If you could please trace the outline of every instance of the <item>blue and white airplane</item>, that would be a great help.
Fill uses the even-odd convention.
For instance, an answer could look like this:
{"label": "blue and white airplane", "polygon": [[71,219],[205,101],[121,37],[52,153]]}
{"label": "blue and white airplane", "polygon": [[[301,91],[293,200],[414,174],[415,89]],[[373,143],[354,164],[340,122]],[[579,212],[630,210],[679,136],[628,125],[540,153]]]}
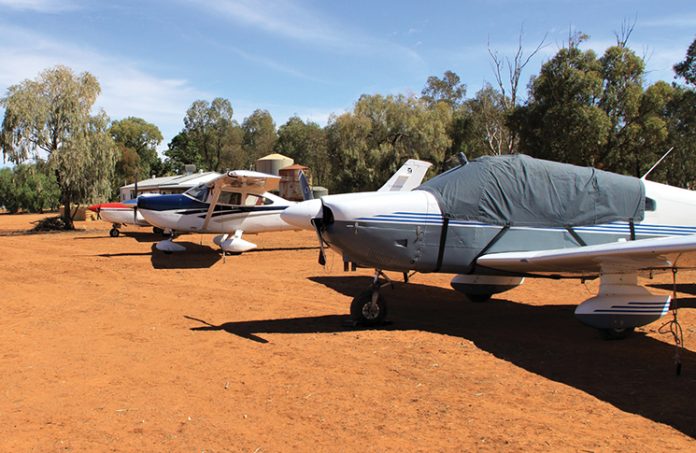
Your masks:
{"label": "blue and white airplane", "polygon": [[582,279],[600,278],[599,294],[578,305],[575,314],[580,320],[600,330],[609,338],[619,337],[666,314],[670,308],[671,296],[653,294],[638,283],[638,275],[679,269],[690,264],[685,258],[696,257],[696,192],[627,176],[515,155],[479,158],[450,170],[407,192],[333,195],[287,208],[282,215],[285,221],[299,227],[316,229],[322,241],[359,266],[376,269],[372,286],[353,300],[350,313],[356,323],[373,324],[382,322],[386,315],[386,304],[380,292],[384,270],[404,272],[440,272],[457,274],[450,284],[472,300],[481,301],[522,284],[525,277],[574,277]]}
{"label": "blue and white airplane", "polygon": [[[253,249],[256,245],[242,238],[243,233],[257,233],[299,229],[297,227],[282,220],[280,215],[282,211],[295,203],[271,193],[279,189],[280,177],[252,171],[237,170],[229,172],[214,180],[190,189],[185,194],[156,196],[138,199],[138,211],[147,222],[166,231],[172,231],[172,237],[156,244],[157,249],[166,252],[177,252],[184,251],[185,247],[172,241],[178,234],[191,232],[204,233],[218,233],[214,240],[224,251],[237,254]],[[389,191],[410,190],[419,185],[431,164],[423,161],[408,160],[379,191]]]}

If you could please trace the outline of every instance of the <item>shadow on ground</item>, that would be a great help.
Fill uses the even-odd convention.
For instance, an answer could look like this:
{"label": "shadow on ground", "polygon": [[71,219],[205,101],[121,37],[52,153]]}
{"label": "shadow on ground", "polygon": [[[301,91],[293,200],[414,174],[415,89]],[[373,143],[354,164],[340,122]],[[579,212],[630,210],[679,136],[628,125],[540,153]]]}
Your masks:
{"label": "shadow on ground", "polygon": [[188,269],[209,268],[223,258],[219,251],[208,246],[198,244],[190,242],[176,241],[177,244],[184,246],[186,250],[182,252],[172,253],[167,253],[157,250],[154,243],[151,248],[151,260],[153,268],[158,269]]}
{"label": "shadow on ground", "polygon": [[284,251],[292,251],[315,250],[319,251],[320,247],[318,246],[291,246],[287,247],[283,247],[263,248],[259,248],[251,250],[244,253],[251,253],[249,254],[269,252]]}
{"label": "shadow on ground", "polygon": [[[115,241],[131,238],[129,239],[135,239],[138,243],[148,243],[157,242],[166,238],[164,236],[150,232],[145,232],[121,231],[119,236],[111,239]],[[95,236],[82,236],[73,238],[76,240],[90,240],[110,238],[108,231],[107,231]]]}
{"label": "shadow on ground", "polygon": [[[451,290],[419,284],[396,285],[396,290],[384,289],[384,296],[390,303],[390,324],[379,328],[386,330],[417,330],[458,337],[472,341],[477,347],[530,372],[576,388],[626,411],[669,425],[691,437],[696,439],[696,425],[694,418],[696,407],[696,353],[685,349],[682,354],[683,374],[675,377],[674,348],[667,336],[664,342],[639,334],[622,341],[603,341],[596,331],[581,324],[573,318],[574,305],[533,306],[501,299],[479,304],[468,302],[462,296]],[[259,334],[285,333],[290,334],[343,332],[349,330],[345,325],[348,315],[324,316],[222,323],[218,324],[186,316],[191,320],[204,325],[192,327],[193,331],[224,331],[237,336],[262,343],[269,342]],[[311,277],[312,281],[326,286],[342,294],[356,295],[370,284],[370,277],[340,277]]]}

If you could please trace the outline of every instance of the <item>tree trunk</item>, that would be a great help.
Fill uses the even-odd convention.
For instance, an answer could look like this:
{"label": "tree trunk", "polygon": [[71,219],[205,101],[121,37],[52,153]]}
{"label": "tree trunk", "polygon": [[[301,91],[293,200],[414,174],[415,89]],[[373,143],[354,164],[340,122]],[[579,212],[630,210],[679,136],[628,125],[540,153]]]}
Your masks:
{"label": "tree trunk", "polygon": [[64,210],[62,218],[64,222],[65,226],[64,225],[65,230],[74,230],[74,226],[72,213],[71,208],[71,199],[67,194],[63,196],[63,202]]}

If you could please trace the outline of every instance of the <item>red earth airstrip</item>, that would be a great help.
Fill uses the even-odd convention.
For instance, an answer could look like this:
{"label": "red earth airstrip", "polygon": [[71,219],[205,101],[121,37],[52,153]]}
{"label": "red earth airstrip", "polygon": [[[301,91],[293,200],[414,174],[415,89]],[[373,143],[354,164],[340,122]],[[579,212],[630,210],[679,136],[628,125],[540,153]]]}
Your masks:
{"label": "red earth airstrip", "polygon": [[[409,284],[383,290],[389,304],[390,324],[374,329],[357,329],[347,325],[350,300],[369,284],[370,269],[344,274],[341,258],[331,252],[326,269],[317,264],[317,240],[312,232],[275,233],[247,237],[260,247],[255,251],[222,259],[210,236],[188,235],[177,240],[190,250],[182,255],[166,255],[152,250],[157,237],[145,229],[127,227],[117,239],[108,237],[108,223],[78,222],[78,232],[27,234],[40,215],[0,215],[0,451],[180,451],[184,452],[373,451],[694,451],[696,442],[696,271],[678,273],[679,318],[685,334],[682,376],[675,377],[673,338],[658,331],[671,314],[623,341],[606,341],[573,318],[574,307],[597,290],[597,282],[533,280],[484,304],[471,303],[448,287],[451,275],[416,275]],[[662,274],[642,281],[658,293],[671,290],[671,274]]]}

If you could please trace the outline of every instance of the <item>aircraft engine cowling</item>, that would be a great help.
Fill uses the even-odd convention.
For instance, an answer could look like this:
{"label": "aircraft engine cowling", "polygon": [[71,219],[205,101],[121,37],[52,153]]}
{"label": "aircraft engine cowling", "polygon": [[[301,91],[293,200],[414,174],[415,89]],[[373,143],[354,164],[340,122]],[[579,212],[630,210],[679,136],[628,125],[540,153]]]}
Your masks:
{"label": "aircraft engine cowling", "polygon": [[500,293],[514,288],[523,283],[524,277],[484,275],[472,274],[473,275],[461,274],[454,277],[450,284],[455,290],[464,294],[472,300],[486,300],[494,294]]}

